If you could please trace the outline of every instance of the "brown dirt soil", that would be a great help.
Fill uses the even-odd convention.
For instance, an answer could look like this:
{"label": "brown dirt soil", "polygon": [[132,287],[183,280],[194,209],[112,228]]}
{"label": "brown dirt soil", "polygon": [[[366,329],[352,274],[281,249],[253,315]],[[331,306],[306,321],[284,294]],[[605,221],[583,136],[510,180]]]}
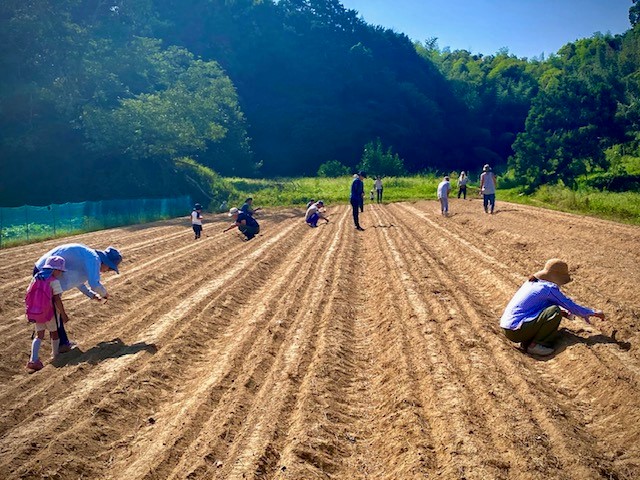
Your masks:
{"label": "brown dirt soil", "polygon": [[[589,218],[499,202],[496,215],[485,215],[478,200],[467,201],[452,200],[452,216],[441,218],[435,201],[366,206],[362,219],[365,232],[354,231],[348,206],[330,207],[331,223],[312,230],[303,223],[300,210],[261,211],[262,235],[246,243],[235,232],[221,233],[229,218],[213,215],[204,226],[205,237],[195,242],[186,219],[109,230],[68,238],[99,248],[114,244],[125,254],[120,275],[107,274],[103,277],[112,297],[106,305],[90,301],[76,291],[64,293],[64,302],[72,320],[67,328],[79,347],[31,376],[24,369],[30,347],[30,329],[23,316],[23,299],[33,261],[62,239],[0,251],[0,479],[207,479],[211,478],[332,479],[640,479],[640,288],[640,228]],[[521,354],[501,334],[497,318],[522,281],[554,256],[568,261],[575,281],[563,289],[579,303],[605,310],[607,321],[564,321],[560,344],[553,357],[543,360]],[[44,341],[41,358],[50,356],[49,341]]]}

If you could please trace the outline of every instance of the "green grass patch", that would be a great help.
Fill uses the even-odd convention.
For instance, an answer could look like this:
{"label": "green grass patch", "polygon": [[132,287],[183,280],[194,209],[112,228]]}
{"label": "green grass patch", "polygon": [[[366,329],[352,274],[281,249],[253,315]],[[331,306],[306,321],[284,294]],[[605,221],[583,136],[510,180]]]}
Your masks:
{"label": "green grass patch", "polygon": [[499,190],[497,195],[498,199],[517,203],[533,205],[545,208],[573,213],[583,214],[616,221],[633,224],[640,224],[640,192],[604,192],[596,190],[588,190],[584,189],[575,191],[563,186],[543,186],[531,195],[524,195],[516,188]]}
{"label": "green grass patch", "polygon": [[[254,197],[254,206],[280,206],[297,207],[304,206],[310,199],[322,200],[328,204],[342,204],[349,203],[350,189],[353,178],[349,176],[334,178],[293,178],[269,180],[263,179],[229,178],[225,179],[231,186],[233,190],[228,202],[229,206],[239,206],[248,197]],[[385,203],[399,201],[413,201],[423,199],[434,199],[440,177],[422,175],[411,177],[388,177],[383,179],[384,192],[383,197]],[[368,178],[364,180],[366,199],[374,184],[374,179]]]}
{"label": "green grass patch", "polygon": [[[587,215],[627,223],[640,224],[640,193],[632,192],[603,192],[593,189],[583,189],[575,191],[563,186],[544,186],[532,195],[522,195],[520,188],[498,188],[497,199],[516,203],[527,204],[562,211]],[[322,200],[329,204],[344,204],[349,202],[351,176],[334,178],[302,178],[266,179],[226,178],[225,182],[231,186],[233,192],[230,197],[229,206],[240,206],[248,196],[254,197],[254,206],[277,207],[304,207],[309,199]],[[383,179],[384,193],[384,202],[413,201],[436,198],[436,188],[442,177],[434,175],[421,175],[409,177],[388,177]],[[373,188],[374,179],[369,178],[364,180],[367,202],[369,193]],[[469,194],[473,195],[477,190],[477,185],[469,184]],[[452,177],[453,192],[457,191],[454,177]]]}

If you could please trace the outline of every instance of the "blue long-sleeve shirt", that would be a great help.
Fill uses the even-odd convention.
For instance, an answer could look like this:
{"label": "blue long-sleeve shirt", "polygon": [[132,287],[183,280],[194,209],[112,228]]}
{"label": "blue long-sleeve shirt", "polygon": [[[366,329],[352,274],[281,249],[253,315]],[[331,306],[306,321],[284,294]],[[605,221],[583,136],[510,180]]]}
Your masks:
{"label": "blue long-sleeve shirt", "polygon": [[555,283],[541,280],[535,282],[529,281],[525,282],[517,292],[508,304],[501,318],[500,323],[500,327],[510,330],[518,330],[524,323],[535,320],[540,313],[546,308],[550,306],[557,305],[580,317],[585,317],[593,315],[595,311],[589,308],[577,304],[563,294]]}
{"label": "blue long-sleeve shirt", "polygon": [[73,288],[77,288],[83,293],[90,298],[94,297],[96,293],[104,297],[107,293],[106,288],[100,283],[100,269],[101,261],[95,250],[82,244],[76,243],[60,245],[46,253],[37,261],[35,265],[39,270],[42,269],[47,258],[53,255],[60,256],[65,259],[65,265],[66,271],[58,278],[63,291],[69,290]]}
{"label": "blue long-sleeve shirt", "polygon": [[358,177],[353,180],[351,187],[351,200],[357,200],[359,201],[361,199],[364,192],[364,185],[362,180]]}

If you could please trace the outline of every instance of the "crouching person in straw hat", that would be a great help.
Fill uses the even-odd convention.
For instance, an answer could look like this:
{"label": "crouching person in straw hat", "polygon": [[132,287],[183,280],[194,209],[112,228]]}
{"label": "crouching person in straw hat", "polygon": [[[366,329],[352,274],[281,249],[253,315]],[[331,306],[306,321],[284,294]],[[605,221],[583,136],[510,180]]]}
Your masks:
{"label": "crouching person in straw hat", "polygon": [[235,207],[234,207],[229,210],[229,215],[235,222],[222,232],[226,232],[236,227],[245,235],[247,241],[255,237],[255,235],[259,233],[260,229],[258,222],[248,213],[242,211]]}
{"label": "crouching person in straw hat", "polygon": [[604,320],[605,316],[603,312],[579,305],[563,294],[559,287],[568,283],[572,280],[566,263],[558,259],[552,259],[547,261],[543,270],[537,272],[526,281],[516,293],[507,306],[500,320],[500,324],[506,337],[513,342],[519,342],[523,350],[530,354],[545,356],[553,353],[553,343],[558,334],[558,330],[562,317],[569,318],[573,315],[581,317],[588,322],[591,315]]}
{"label": "crouching person in straw hat", "polygon": [[[59,278],[60,285],[63,292],[73,288],[77,288],[90,299],[106,301],[110,296],[100,280],[101,273],[112,271],[119,273],[118,266],[123,259],[120,253],[115,247],[108,247],[104,250],[96,250],[85,245],[77,243],[59,245],[46,253],[36,262],[33,272],[34,276],[44,267],[48,257],[57,256],[64,258],[66,269]],[[74,344],[69,340],[64,327],[64,321],[56,311],[56,317],[60,342],[59,352],[63,353],[72,350]]]}

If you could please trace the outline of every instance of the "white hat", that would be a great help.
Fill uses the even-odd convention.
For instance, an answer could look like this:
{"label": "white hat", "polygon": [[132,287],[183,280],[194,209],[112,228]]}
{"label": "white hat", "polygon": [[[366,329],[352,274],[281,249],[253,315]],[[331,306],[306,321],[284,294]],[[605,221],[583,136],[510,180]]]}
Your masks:
{"label": "white hat", "polygon": [[233,206],[230,210],[228,215],[231,216],[232,216],[239,213],[240,212],[238,208],[234,207]]}

